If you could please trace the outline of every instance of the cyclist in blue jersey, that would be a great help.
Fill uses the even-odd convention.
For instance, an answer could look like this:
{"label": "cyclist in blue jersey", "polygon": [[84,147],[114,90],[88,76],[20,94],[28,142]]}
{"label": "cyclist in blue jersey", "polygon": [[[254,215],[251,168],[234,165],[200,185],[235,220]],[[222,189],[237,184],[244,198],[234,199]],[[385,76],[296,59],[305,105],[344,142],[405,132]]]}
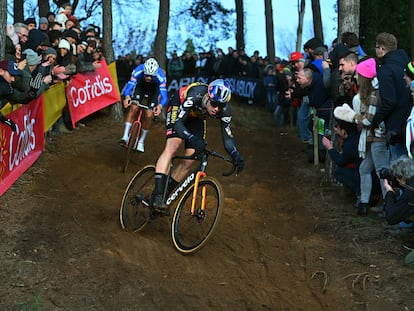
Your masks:
{"label": "cyclist in blue jersey", "polygon": [[151,110],[145,110],[143,116],[141,134],[137,146],[137,151],[144,152],[144,142],[150,128],[153,116],[158,116],[162,112],[162,108],[167,104],[168,98],[167,87],[166,89],[167,80],[164,72],[159,66],[158,62],[153,58],[149,58],[142,64],[141,64],[134,69],[129,80],[122,92],[123,102],[124,109],[130,107],[125,120],[124,134],[120,141],[121,146],[127,147],[129,139],[130,130],[134,119],[140,108],[138,105],[145,97],[149,98],[148,105],[154,108]]}
{"label": "cyclist in blue jersey", "polygon": [[[155,171],[155,188],[152,197],[152,201],[155,208],[159,210],[163,210],[167,207],[163,201],[163,194],[165,190],[165,185],[170,162],[172,158],[184,141],[185,155],[199,154],[205,149],[206,123],[206,119],[209,115],[212,118],[220,120],[221,128],[221,134],[223,141],[224,147],[231,156],[238,173],[244,168],[244,160],[237,149],[231,129],[231,122],[232,118],[231,109],[229,103],[231,96],[231,90],[227,81],[220,79],[212,81],[209,85],[202,83],[194,83],[182,88],[172,96],[167,109],[166,128],[166,132],[167,140],[163,151],[157,161]],[[167,192],[172,191],[178,183],[184,178],[191,168],[194,160],[184,160],[175,167],[170,178]]]}

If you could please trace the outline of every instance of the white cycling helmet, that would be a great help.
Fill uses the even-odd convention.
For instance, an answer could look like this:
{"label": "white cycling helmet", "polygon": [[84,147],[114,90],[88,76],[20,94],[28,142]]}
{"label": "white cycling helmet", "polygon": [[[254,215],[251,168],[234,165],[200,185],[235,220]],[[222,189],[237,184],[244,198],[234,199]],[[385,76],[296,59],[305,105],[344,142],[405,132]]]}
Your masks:
{"label": "white cycling helmet", "polygon": [[146,60],[144,64],[144,74],[147,75],[151,75],[153,76],[157,74],[159,66],[158,62],[153,58],[150,58]]}

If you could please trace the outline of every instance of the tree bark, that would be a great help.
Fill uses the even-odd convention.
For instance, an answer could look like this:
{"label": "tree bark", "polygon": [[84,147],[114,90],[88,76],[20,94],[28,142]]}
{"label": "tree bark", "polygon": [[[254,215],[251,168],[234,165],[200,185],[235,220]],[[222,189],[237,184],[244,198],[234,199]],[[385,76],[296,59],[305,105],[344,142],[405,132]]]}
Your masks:
{"label": "tree bark", "polygon": [[298,23],[297,34],[296,51],[300,51],[301,49],[302,44],[303,24],[305,12],[305,0],[300,0],[300,6],[299,4],[299,0],[298,1]]}
{"label": "tree bark", "polygon": [[[7,0],[0,0],[0,24],[3,25],[7,25]],[[2,61],[5,57],[5,45],[6,31],[6,27],[4,26],[0,28],[0,58]]]}
{"label": "tree bark", "polygon": [[50,11],[50,7],[49,2],[50,1],[38,0],[39,12],[39,17],[46,17],[47,13],[51,12]]}
{"label": "tree bark", "polygon": [[112,41],[113,41],[113,35],[112,30],[113,26],[112,11],[112,1],[110,0],[103,0],[103,44],[104,54],[108,64],[114,61],[114,53]]}
{"label": "tree bark", "polygon": [[166,50],[167,36],[169,20],[170,0],[160,0],[159,14],[158,21],[157,33],[155,39],[153,48],[153,52],[159,63],[162,68],[166,70]]}
{"label": "tree bark", "polygon": [[360,0],[338,0],[338,37],[345,32],[354,32],[359,38],[360,14]]}
{"label": "tree bark", "polygon": [[266,29],[266,37],[267,55],[272,62],[275,56],[275,50],[274,31],[273,16],[272,1],[270,0],[265,0],[265,7]]}
{"label": "tree bark", "polygon": [[[14,16],[14,23],[21,22],[25,21],[24,20],[23,5],[23,0],[14,0],[13,10]],[[6,0],[5,2],[7,2]]]}
{"label": "tree bark", "polygon": [[311,1],[312,5],[313,23],[315,37],[321,40],[321,42],[324,42],[324,38],[323,31],[321,15],[320,2],[319,0],[313,0]]}
{"label": "tree bark", "polygon": [[235,1],[236,13],[236,22],[237,26],[236,35],[236,49],[241,48],[245,48],[244,31],[244,17],[243,0],[237,0]]}

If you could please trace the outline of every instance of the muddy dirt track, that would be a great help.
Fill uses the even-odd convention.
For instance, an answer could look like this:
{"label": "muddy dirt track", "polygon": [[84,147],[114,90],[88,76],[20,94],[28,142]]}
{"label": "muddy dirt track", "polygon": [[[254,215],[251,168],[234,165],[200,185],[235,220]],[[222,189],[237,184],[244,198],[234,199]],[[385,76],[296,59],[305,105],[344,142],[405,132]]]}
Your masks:
{"label": "muddy dirt track", "polygon": [[[119,206],[123,191],[135,171],[144,165],[154,163],[163,146],[163,123],[157,122],[148,136],[145,154],[135,154],[127,173],[121,172],[125,152],[116,144],[123,129],[121,121],[114,122],[107,114],[98,114],[86,121],[87,127],[62,136],[48,135],[45,150],[38,161],[1,197],[0,216],[0,298],[0,310],[273,310],[277,311],[316,310],[387,310],[414,310],[414,271],[402,266],[406,252],[401,246],[402,238],[389,235],[383,220],[357,216],[352,198],[340,187],[327,182],[322,167],[307,163],[296,129],[287,129],[288,135],[280,135],[270,114],[261,107],[248,106],[234,102],[234,131],[239,148],[246,159],[246,168],[240,176],[222,177],[221,173],[225,168],[217,161],[210,161],[208,173],[222,181],[225,194],[225,210],[217,231],[205,248],[190,257],[175,252],[171,242],[168,216],[157,220],[139,234],[123,232],[119,224]],[[215,120],[208,120],[208,142],[210,148],[223,151]]]}

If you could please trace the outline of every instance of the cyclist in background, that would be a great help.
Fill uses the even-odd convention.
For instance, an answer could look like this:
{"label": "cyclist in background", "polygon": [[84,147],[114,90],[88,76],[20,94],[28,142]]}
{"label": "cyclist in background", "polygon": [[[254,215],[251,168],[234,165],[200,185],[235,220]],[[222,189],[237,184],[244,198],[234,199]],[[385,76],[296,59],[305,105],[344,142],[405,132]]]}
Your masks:
{"label": "cyclist in background", "polygon": [[122,92],[123,102],[124,109],[130,107],[125,120],[124,134],[120,141],[120,145],[126,147],[129,141],[129,136],[133,121],[140,108],[138,106],[146,95],[148,96],[149,100],[148,105],[154,109],[150,110],[145,110],[143,114],[142,129],[140,137],[137,146],[137,151],[144,152],[144,142],[151,125],[153,116],[159,116],[168,100],[168,95],[166,87],[167,80],[163,70],[159,66],[158,62],[153,58],[149,58],[144,63],[137,66],[133,71],[130,79]]}
{"label": "cyclist in background", "polygon": [[[216,119],[220,119],[222,137],[225,149],[231,156],[238,173],[244,168],[244,161],[236,147],[230,125],[232,117],[229,103],[231,96],[231,90],[229,84],[225,81],[221,79],[213,80],[209,85],[202,83],[194,83],[182,88],[172,96],[167,109],[166,128],[166,135],[167,137],[165,147],[157,161],[155,172],[155,188],[152,197],[152,202],[155,208],[159,210],[165,210],[166,206],[163,200],[163,195],[168,171],[171,159],[184,141],[185,146],[185,155],[199,154],[205,149],[206,123],[206,117],[209,116]],[[169,182],[167,192],[172,191],[178,183],[187,175],[190,170],[194,160],[183,160],[175,168],[172,174],[172,178]]]}

